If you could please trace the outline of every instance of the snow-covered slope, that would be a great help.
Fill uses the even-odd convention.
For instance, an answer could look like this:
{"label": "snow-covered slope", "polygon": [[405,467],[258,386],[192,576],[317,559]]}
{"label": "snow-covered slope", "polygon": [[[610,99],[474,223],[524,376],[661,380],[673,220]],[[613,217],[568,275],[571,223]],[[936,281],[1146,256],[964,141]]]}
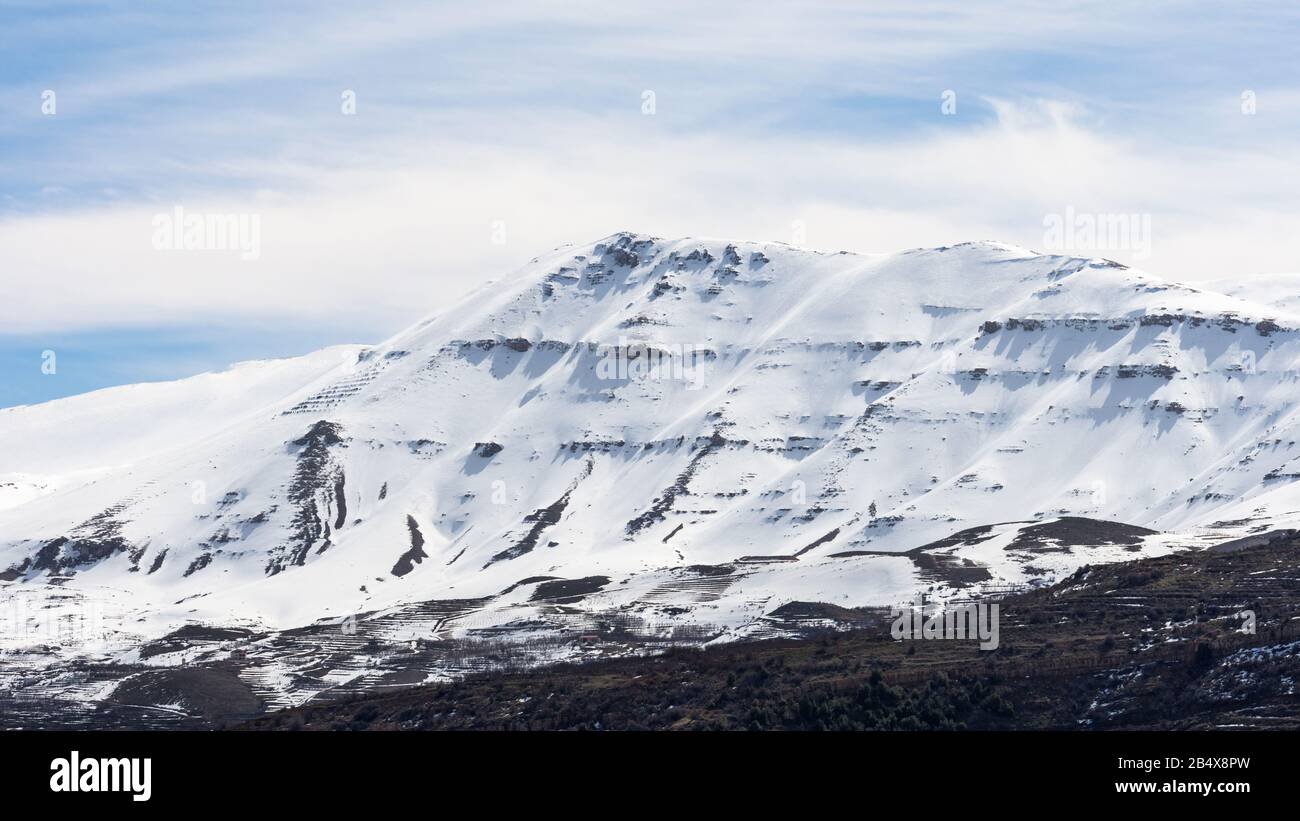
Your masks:
{"label": "snow-covered slope", "polygon": [[[51,588],[111,599],[130,641],[148,639],[187,621],[285,628],[434,600],[474,601],[473,617],[438,621],[444,633],[532,623],[561,600],[569,611],[710,623],[735,636],[790,601],[881,606],[928,588],[936,593],[1053,577],[1076,567],[1300,520],[1296,365],[1300,355],[1300,314],[1245,298],[1175,285],[1111,262],[1044,255],[990,242],[870,257],[724,240],[662,240],[625,233],[550,254],[375,347],[329,349],[300,359],[251,364],[174,383],[124,387],[0,414],[0,596]],[[1161,532],[1156,536],[1121,528],[1077,537],[1063,516],[1120,522]],[[575,579],[570,589],[540,586]]]}

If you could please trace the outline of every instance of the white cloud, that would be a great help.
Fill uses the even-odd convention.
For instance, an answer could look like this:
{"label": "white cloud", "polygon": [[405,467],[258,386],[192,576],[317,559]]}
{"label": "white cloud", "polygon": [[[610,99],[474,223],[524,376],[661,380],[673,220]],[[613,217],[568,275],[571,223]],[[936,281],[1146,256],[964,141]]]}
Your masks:
{"label": "white cloud", "polygon": [[[864,142],[822,137],[689,136],[613,117],[573,119],[563,127],[528,124],[511,139],[484,146],[465,139],[430,144],[403,134],[360,163],[327,164],[301,176],[301,188],[242,197],[198,196],[17,218],[0,223],[0,268],[14,285],[0,305],[0,324],[12,331],[245,317],[317,319],[350,328],[391,330],[443,307],[475,285],[558,245],[629,229],[667,236],[698,234],[788,241],[793,220],[804,221],[809,246],[872,252],[990,238],[1040,248],[1043,216],[1071,206],[1078,211],[1152,214],[1152,253],[1140,266],[1173,278],[1201,278],[1298,267],[1281,239],[1300,227],[1300,198],[1284,171],[1286,152],[1151,148],[1087,129],[1082,112],[1058,102],[995,102],[998,119],[982,128],[948,129],[940,117],[922,137]],[[249,263],[228,252],[157,252],[151,245],[153,216],[177,204],[191,213],[252,213],[261,217],[261,257]],[[491,223],[506,221],[507,244],[492,244]]]}
{"label": "white cloud", "polygon": [[[292,316],[339,327],[343,336],[378,335],[440,308],[475,285],[561,243],[586,241],[619,230],[789,240],[792,220],[802,220],[812,246],[874,252],[987,238],[1041,247],[1044,215],[1064,211],[1151,214],[1153,237],[1143,268],[1186,279],[1299,268],[1286,244],[1300,220],[1300,195],[1292,190],[1295,154],[1294,11],[1236,16],[1209,3],[1186,15],[1155,7],[1087,3],[980,6],[955,2],[658,4],[504,2],[437,8],[423,3],[339,4],[216,15],[197,28],[186,9],[140,12],[110,3],[66,8],[55,26],[40,15],[14,14],[6,29],[19,54],[1,92],[4,188],[0,192],[0,333]],[[255,263],[217,252],[160,252],[151,248],[152,217],[177,205],[192,213],[257,213],[262,253]],[[59,88],[59,117],[40,116],[35,94]],[[357,88],[360,113],[344,118],[337,105],[342,88]],[[941,117],[939,94],[957,89],[960,116]],[[1242,116],[1238,96],[1246,88],[1258,91],[1258,114]],[[640,116],[640,93],[657,90],[659,114]],[[492,245],[490,225],[505,220],[508,244]]]}

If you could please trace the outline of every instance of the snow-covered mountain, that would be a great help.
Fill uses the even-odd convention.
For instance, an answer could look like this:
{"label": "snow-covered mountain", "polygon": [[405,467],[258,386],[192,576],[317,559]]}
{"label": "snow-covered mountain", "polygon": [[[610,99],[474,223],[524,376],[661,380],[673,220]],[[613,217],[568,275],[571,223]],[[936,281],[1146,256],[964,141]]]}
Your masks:
{"label": "snow-covered mountain", "polygon": [[623,232],[586,246],[559,249],[379,345],[330,348],[298,359],[247,364],[177,382],[127,386],[0,413],[0,597],[94,597],[118,619],[108,652],[121,654],[187,622],[281,630],[359,614],[363,621],[420,602],[455,601],[410,635],[460,635],[618,614],[650,624],[710,624],[721,638],[751,634],[793,601],[849,606],[890,605],[925,589],[938,596],[1053,578],[1086,563],[1116,560],[1300,522],[1299,316],[1289,304],[1183,287],[1109,261],[1046,255],[991,242],[869,256],[711,239],[662,240]]}

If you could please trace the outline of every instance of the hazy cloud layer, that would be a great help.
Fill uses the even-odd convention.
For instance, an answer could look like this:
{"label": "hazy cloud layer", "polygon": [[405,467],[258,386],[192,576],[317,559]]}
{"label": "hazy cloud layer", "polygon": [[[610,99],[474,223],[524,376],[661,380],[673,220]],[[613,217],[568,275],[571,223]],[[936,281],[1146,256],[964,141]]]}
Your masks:
{"label": "hazy cloud layer", "polygon": [[[1066,212],[1147,215],[1148,243],[1102,252],[1172,278],[1197,279],[1299,269],[1288,241],[1300,220],[1295,178],[1299,116],[1295,11],[1282,3],[1233,11],[1213,5],[1016,4],[976,11],[962,3],[752,5],[494,4],[483,5],[351,4],[141,11],[127,4],[12,7],[4,12],[0,144],[0,322],[7,333],[291,318],[332,324],[340,341],[381,337],[546,249],[627,228],[666,236],[697,234],[794,241],[817,247],[875,252],[988,237],[1043,249],[1046,216]],[[156,217],[179,206],[190,214],[255,214],[261,227],[257,260],[222,251],[156,250]],[[42,114],[42,91],[55,91],[56,113]],[[355,92],[356,114],[341,112],[344,90]],[[943,114],[944,91],[955,92],[956,113]]]}

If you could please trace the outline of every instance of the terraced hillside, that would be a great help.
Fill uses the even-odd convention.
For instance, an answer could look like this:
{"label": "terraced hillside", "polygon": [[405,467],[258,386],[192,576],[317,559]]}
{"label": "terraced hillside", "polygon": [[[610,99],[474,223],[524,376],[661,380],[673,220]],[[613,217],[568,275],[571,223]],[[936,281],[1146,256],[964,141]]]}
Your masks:
{"label": "terraced hillside", "polygon": [[[986,652],[962,641],[896,641],[889,636],[890,617],[880,613],[835,613],[825,608],[806,608],[792,617],[863,624],[847,632],[826,631],[811,641],[774,640],[697,650],[677,649],[661,657],[607,661],[523,673],[477,676],[457,685],[414,688],[386,696],[346,699],[275,713],[248,725],[260,729],[943,729],[947,728],[1234,729],[1300,729],[1300,537],[1282,531],[1207,549],[1119,564],[1084,568],[1049,588],[1007,596],[1000,601],[1001,640],[998,650]],[[1245,611],[1253,612],[1253,633],[1248,633]]]}

